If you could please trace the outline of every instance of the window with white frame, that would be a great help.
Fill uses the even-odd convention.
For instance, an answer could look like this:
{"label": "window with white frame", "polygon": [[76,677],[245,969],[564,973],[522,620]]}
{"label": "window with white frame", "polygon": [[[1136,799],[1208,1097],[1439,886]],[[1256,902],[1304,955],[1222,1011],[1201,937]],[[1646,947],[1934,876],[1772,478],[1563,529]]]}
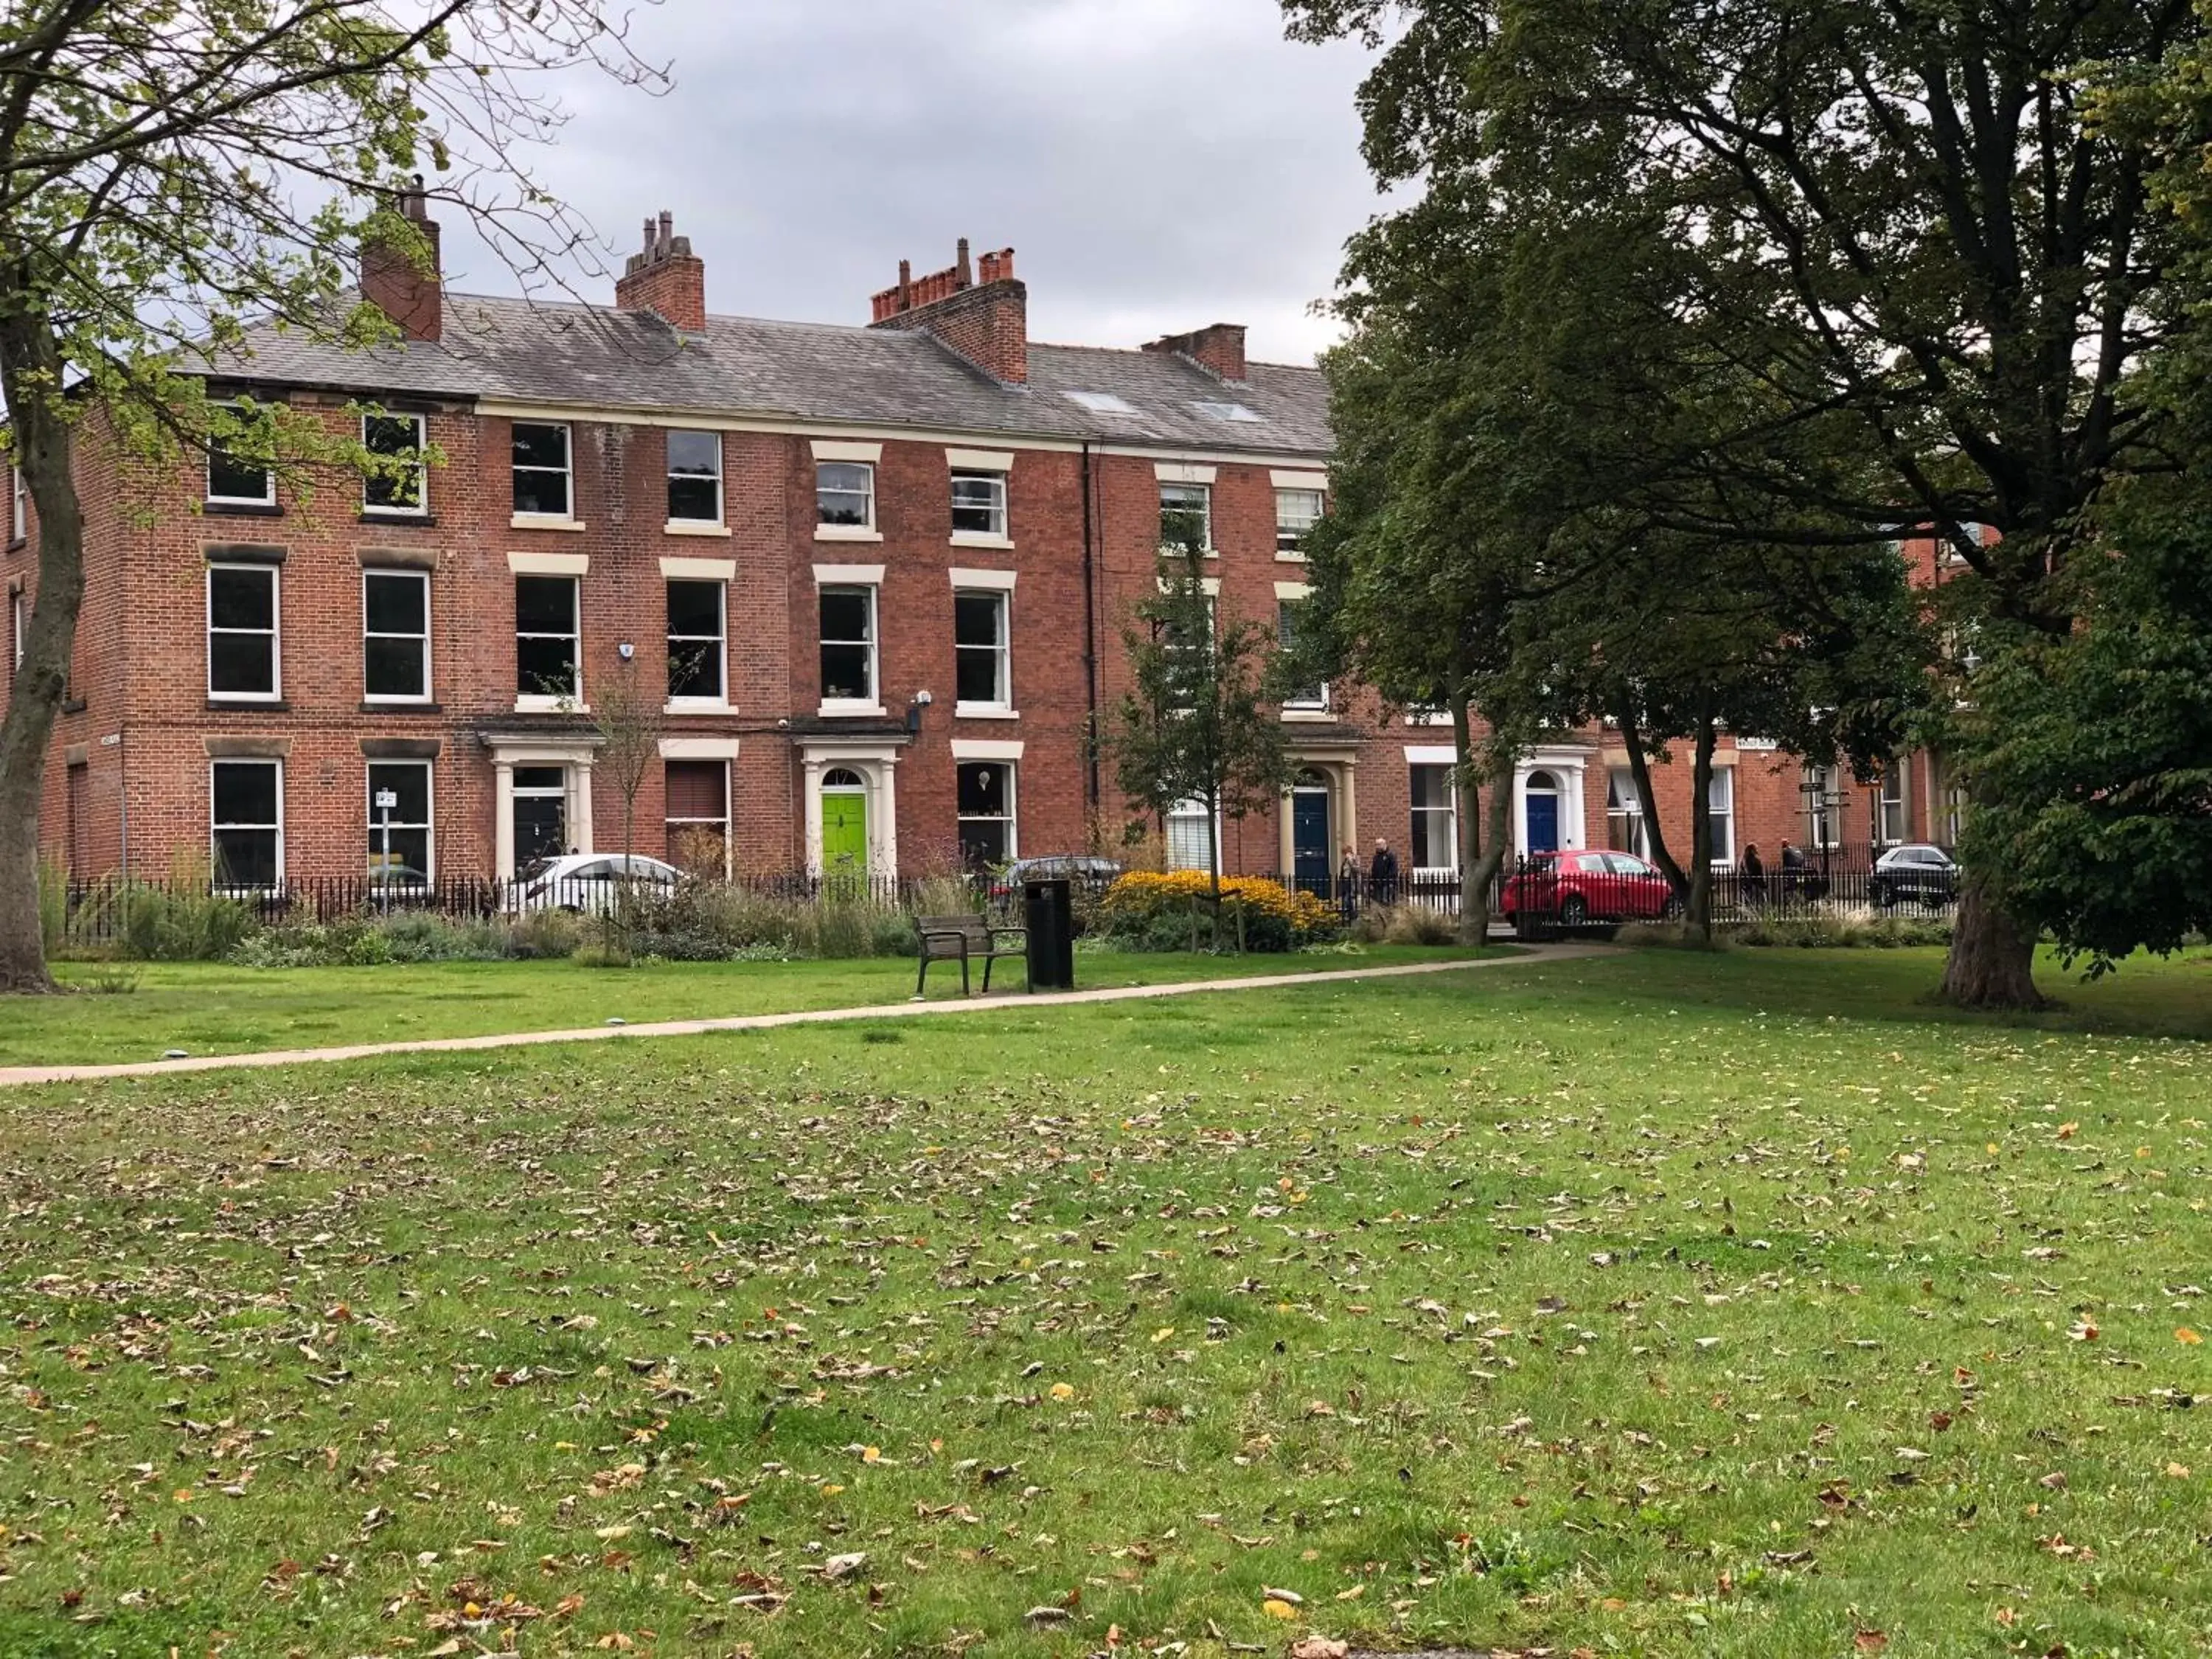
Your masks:
{"label": "window with white frame", "polygon": [[1642,801],[1631,769],[1623,766],[1607,769],[1607,847],[1612,850],[1648,857],[1648,840]]}
{"label": "window with white frame", "polygon": [[821,693],[823,702],[873,706],[877,700],[877,589],[872,586],[823,586],[819,591],[821,625],[820,664]]}
{"label": "window with white frame", "polygon": [[515,578],[516,684],[518,696],[574,699],[580,697],[579,582],[572,576],[520,575]]}
{"label": "window with white frame", "polygon": [[[1301,607],[1309,602],[1302,599],[1282,599],[1278,601],[1278,645],[1286,657],[1296,651]],[[1325,710],[1330,707],[1329,688],[1325,681],[1294,687],[1285,692],[1284,707],[1297,710]]]}
{"label": "window with white frame", "polygon": [[818,526],[871,530],[874,527],[874,465],[866,462],[825,461],[817,462],[817,495]]}
{"label": "window with white frame", "polygon": [[665,817],[667,860],[680,869],[718,876],[726,869],[730,818],[730,767],[726,760],[670,760],[665,763]]}
{"label": "window with white frame", "polygon": [[365,701],[426,702],[430,699],[429,575],[417,570],[365,570],[362,574]]}
{"label": "window with white frame", "polygon": [[[213,506],[273,507],[276,501],[274,470],[270,465],[239,453],[240,440],[210,435],[207,441],[205,500]],[[242,411],[223,405],[223,412],[234,416],[242,416]]]}
{"label": "window with white frame", "polygon": [[567,424],[515,422],[512,428],[512,509],[516,515],[568,520],[572,516],[571,429]]}
{"label": "window with white frame", "polygon": [[1177,802],[1165,817],[1166,858],[1169,867],[1174,870],[1205,870],[1210,868],[1209,817],[1204,800],[1194,799]]}
{"label": "window with white frame", "polygon": [[959,710],[1003,710],[1012,707],[1007,592],[997,591],[958,591],[954,593],[956,651],[956,695]]}
{"label": "window with white frame", "polygon": [[1211,533],[1211,485],[1203,483],[1164,483],[1159,485],[1160,511],[1160,541],[1163,548],[1178,551],[1193,546],[1208,552],[1213,549]]}
{"label": "window with white frame", "polygon": [[1179,607],[1176,616],[1160,618],[1154,624],[1155,635],[1164,650],[1170,692],[1172,696],[1188,688],[1188,696],[1178,696],[1170,707],[1186,709],[1197,707],[1214,671],[1214,647],[1218,636],[1218,595],[1205,594],[1206,635],[1194,638],[1176,624],[1182,615]]}
{"label": "window with white frame", "polygon": [[279,607],[279,573],[275,566],[212,564],[207,571],[208,645],[208,691],[210,697],[274,701],[280,696]]}
{"label": "window with white frame", "polygon": [[1003,472],[964,471],[951,474],[953,532],[1002,538],[1006,536],[1006,477]]}
{"label": "window with white frame", "polygon": [[671,580],[666,582],[668,695],[670,701],[723,704],[726,694],[726,588],[720,580]]}
{"label": "window with white frame", "polygon": [[427,465],[422,457],[428,442],[426,418],[419,414],[372,414],[362,416],[362,442],[367,454],[381,463],[364,478],[363,509],[373,514],[416,516],[427,514]]}
{"label": "window with white frame", "polygon": [[1445,764],[1416,763],[1409,767],[1411,807],[1410,863],[1414,869],[1446,871],[1458,868],[1458,800],[1453,781],[1454,768]]}
{"label": "window with white frame", "polygon": [[276,888],[283,881],[283,763],[274,759],[216,760],[210,765],[211,822],[211,858],[216,884],[225,888],[262,890]]}
{"label": "window with white frame", "polygon": [[672,430],[666,434],[667,495],[667,520],[672,524],[721,525],[724,516],[722,439],[720,432]]}
{"label": "window with white frame", "polygon": [[1302,557],[1305,537],[1322,516],[1325,497],[1322,490],[1305,489],[1278,489],[1275,493],[1276,508],[1277,548],[1279,554]]}
{"label": "window with white frame", "polygon": [[429,885],[433,874],[433,767],[428,760],[373,761],[367,766],[367,866],[370,881],[380,887],[419,887]]}
{"label": "window with white frame", "polygon": [[10,537],[13,541],[21,542],[27,539],[28,521],[27,484],[20,465],[10,465],[12,500]]}
{"label": "window with white frame", "polygon": [[1734,783],[1735,768],[1716,767],[1710,775],[1708,792],[1711,864],[1719,866],[1733,866],[1735,853]]}
{"label": "window with white frame", "polygon": [[1016,855],[1014,768],[1005,761],[960,763],[957,769],[957,806],[958,837],[963,865],[972,870],[1003,866]]}
{"label": "window with white frame", "polygon": [[1905,766],[1899,758],[1892,756],[1883,765],[1880,786],[1880,830],[1881,845],[1896,846],[1910,839]]}

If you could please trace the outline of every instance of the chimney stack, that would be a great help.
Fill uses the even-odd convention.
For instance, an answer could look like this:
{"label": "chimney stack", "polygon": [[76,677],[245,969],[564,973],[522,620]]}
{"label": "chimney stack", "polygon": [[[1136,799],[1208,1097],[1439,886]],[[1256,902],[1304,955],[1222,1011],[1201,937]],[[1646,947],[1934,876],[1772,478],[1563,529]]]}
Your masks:
{"label": "chimney stack", "polygon": [[923,331],[1002,384],[1023,385],[1027,383],[1026,287],[1014,276],[1014,250],[1010,247],[986,252],[972,261],[968,239],[957,241],[956,261],[951,268],[915,278],[909,261],[901,260],[898,283],[872,296],[872,327]]}
{"label": "chimney stack", "polygon": [[630,256],[617,284],[617,305],[623,310],[653,312],[674,328],[693,333],[703,333],[707,326],[703,262],[693,254],[689,238],[674,234],[672,213],[664,209],[656,217],[645,218],[642,251]]}
{"label": "chimney stack", "polygon": [[408,340],[438,341],[442,331],[441,257],[440,226],[428,217],[423,180],[417,173],[391,203],[393,212],[408,222],[419,241],[416,246],[400,246],[372,234],[364,241],[360,256],[360,286],[363,299],[380,309]]}
{"label": "chimney stack", "polygon": [[1143,346],[1144,351],[1182,356],[1224,382],[1241,384],[1247,380],[1246,325],[1218,323],[1188,333],[1168,336]]}

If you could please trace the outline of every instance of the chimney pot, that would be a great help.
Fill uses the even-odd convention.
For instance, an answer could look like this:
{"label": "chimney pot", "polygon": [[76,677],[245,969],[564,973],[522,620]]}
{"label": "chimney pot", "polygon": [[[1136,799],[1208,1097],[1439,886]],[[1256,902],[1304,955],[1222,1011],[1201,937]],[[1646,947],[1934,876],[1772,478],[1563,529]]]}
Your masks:
{"label": "chimney pot", "polygon": [[360,250],[360,288],[363,299],[382,311],[409,340],[436,341],[442,333],[441,254],[439,225],[428,216],[422,176],[416,175],[397,192],[392,204],[398,215],[410,222],[423,245],[419,264],[416,251],[367,239]]}
{"label": "chimney pot", "polygon": [[957,240],[955,264],[950,268],[915,276],[910,260],[900,260],[897,284],[872,295],[872,325],[927,332],[950,349],[1001,383],[1018,385],[1028,382],[1025,289],[1013,280],[1012,248],[988,252],[981,255],[981,289],[969,240]]}
{"label": "chimney pot", "polygon": [[694,253],[690,239],[674,234],[672,211],[665,209],[643,219],[643,251],[630,257],[615,289],[617,306],[625,310],[653,312],[672,326],[690,332],[703,332],[707,325],[703,264]]}

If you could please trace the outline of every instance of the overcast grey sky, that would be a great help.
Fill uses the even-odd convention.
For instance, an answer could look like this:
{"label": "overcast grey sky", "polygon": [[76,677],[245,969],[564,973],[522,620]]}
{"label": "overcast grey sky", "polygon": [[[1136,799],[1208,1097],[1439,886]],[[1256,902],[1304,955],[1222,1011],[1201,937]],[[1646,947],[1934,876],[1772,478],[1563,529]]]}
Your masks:
{"label": "overcast grey sky", "polygon": [[[921,273],[951,264],[957,236],[981,250],[1012,245],[1029,292],[1033,339],[1123,347],[1217,320],[1247,323],[1255,357],[1304,363],[1334,331],[1307,307],[1332,288],[1344,240],[1377,205],[1359,156],[1352,94],[1366,59],[1358,48],[1287,43],[1275,0],[668,0],[637,11],[633,35],[643,57],[672,62],[676,86],[659,99],[580,75],[562,88],[574,118],[535,164],[540,180],[587,217],[619,260],[638,244],[642,217],[666,207],[706,262],[709,309],[718,313],[861,324],[870,294],[893,283],[902,256]],[[455,288],[511,292],[514,280],[470,240],[454,236],[446,261]]]}

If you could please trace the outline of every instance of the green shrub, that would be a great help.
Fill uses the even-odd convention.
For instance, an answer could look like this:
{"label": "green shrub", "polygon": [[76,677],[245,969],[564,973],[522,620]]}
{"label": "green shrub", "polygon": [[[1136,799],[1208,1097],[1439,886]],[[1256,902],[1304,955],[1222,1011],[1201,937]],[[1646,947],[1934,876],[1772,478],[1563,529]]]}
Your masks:
{"label": "green shrub", "polygon": [[582,918],[557,909],[529,912],[514,920],[506,931],[507,954],[517,959],[567,959],[585,942],[586,927]]}
{"label": "green shrub", "polygon": [[253,928],[254,917],[244,902],[184,885],[160,887],[125,885],[120,885],[103,901],[117,906],[122,954],[141,961],[215,961],[225,958]]}
{"label": "green shrub", "polygon": [[594,969],[629,969],[635,960],[629,951],[618,945],[602,943],[590,943],[577,946],[569,958],[578,966]]}

